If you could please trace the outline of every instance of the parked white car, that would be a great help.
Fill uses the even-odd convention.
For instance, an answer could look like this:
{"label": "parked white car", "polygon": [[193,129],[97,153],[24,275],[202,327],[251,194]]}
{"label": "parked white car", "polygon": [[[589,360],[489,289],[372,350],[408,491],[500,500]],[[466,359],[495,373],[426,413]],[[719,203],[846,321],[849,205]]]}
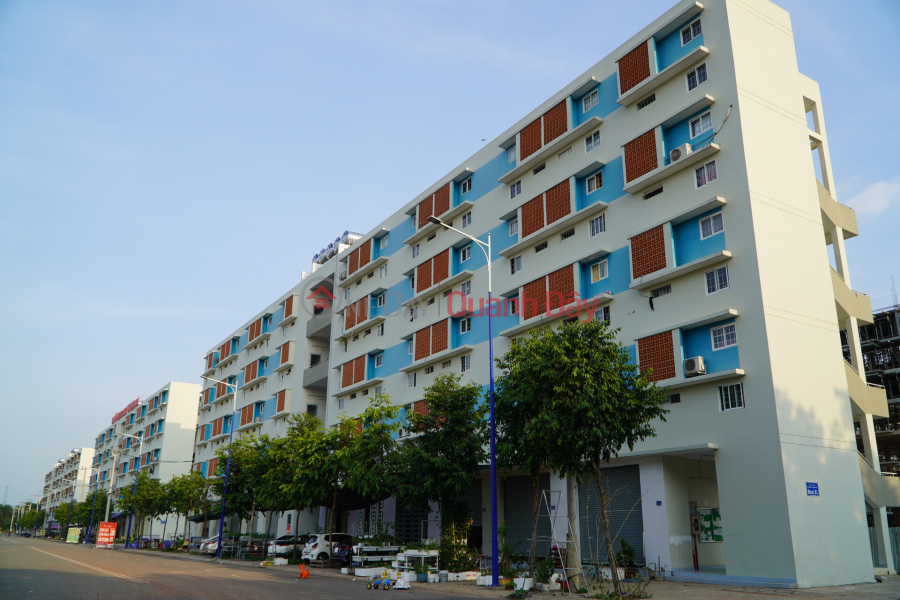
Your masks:
{"label": "parked white car", "polygon": [[[268,543],[268,555],[291,554],[294,544],[294,535],[285,535],[273,540]],[[310,537],[308,534],[297,535],[297,549],[302,553]]]}
{"label": "parked white car", "polygon": [[345,533],[335,533],[331,534],[311,534],[301,555],[302,559],[317,560],[331,560],[331,543],[341,543],[352,544],[353,536]]}
{"label": "parked white car", "polygon": [[218,538],[213,536],[212,538],[208,538],[201,541],[198,548],[200,552],[207,552],[207,547],[208,549],[209,544],[217,542]]}

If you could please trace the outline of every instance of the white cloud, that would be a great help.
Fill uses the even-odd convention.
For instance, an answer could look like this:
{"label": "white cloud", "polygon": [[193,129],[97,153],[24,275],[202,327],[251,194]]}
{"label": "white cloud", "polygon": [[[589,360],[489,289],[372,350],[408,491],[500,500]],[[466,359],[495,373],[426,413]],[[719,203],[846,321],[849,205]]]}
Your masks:
{"label": "white cloud", "polygon": [[900,204],[900,180],[893,181],[882,181],[871,184],[867,186],[849,200],[848,204],[858,212],[865,215],[876,216],[881,214],[893,206]]}

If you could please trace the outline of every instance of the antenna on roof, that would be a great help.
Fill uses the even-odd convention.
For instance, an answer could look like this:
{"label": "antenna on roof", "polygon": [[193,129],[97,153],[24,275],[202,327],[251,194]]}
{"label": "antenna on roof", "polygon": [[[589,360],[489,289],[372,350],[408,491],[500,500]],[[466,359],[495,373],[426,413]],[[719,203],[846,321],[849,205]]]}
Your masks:
{"label": "antenna on roof", "polygon": [[892,297],[894,305],[897,306],[900,302],[898,302],[898,297],[895,283],[893,274],[892,276]]}

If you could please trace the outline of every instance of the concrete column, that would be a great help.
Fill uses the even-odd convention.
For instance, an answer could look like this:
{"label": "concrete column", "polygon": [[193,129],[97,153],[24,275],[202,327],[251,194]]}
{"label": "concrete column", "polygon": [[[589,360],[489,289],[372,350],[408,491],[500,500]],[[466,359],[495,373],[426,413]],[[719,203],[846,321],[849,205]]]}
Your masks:
{"label": "concrete column", "polygon": [[859,327],[858,320],[854,317],[848,317],[845,321],[845,328],[847,336],[849,353],[850,352],[851,364],[865,381],[865,375],[865,371],[860,339],[859,334]]}
{"label": "concrete column", "polygon": [[849,268],[847,260],[842,228],[838,227],[833,227],[831,233],[832,244],[835,258],[835,264],[837,272],[843,279],[847,286],[852,288],[850,279]]}
{"label": "concrete column", "polygon": [[863,443],[865,456],[869,461],[877,472],[881,473],[875,430],[874,431],[873,416],[870,414],[860,414],[858,418],[860,425],[860,431]]}
{"label": "concrete column", "polygon": [[888,569],[889,574],[895,573],[893,558],[893,553],[890,541],[890,537],[887,518],[886,508],[873,508],[872,510],[878,557],[880,564],[874,566],[879,567],[884,567]]}

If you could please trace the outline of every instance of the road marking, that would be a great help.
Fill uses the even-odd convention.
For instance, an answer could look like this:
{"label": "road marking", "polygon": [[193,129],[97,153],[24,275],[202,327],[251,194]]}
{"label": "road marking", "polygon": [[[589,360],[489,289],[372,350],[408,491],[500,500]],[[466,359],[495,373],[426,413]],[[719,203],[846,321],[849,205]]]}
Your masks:
{"label": "road marking", "polygon": [[81,566],[116,577],[139,583],[149,583],[149,582],[123,575],[97,567],[58,555],[51,553],[32,547],[31,549]]}
{"label": "road marking", "polygon": [[[4,541],[15,544],[18,543],[12,540],[5,539]],[[1,537],[0,539],[2,539]]]}

